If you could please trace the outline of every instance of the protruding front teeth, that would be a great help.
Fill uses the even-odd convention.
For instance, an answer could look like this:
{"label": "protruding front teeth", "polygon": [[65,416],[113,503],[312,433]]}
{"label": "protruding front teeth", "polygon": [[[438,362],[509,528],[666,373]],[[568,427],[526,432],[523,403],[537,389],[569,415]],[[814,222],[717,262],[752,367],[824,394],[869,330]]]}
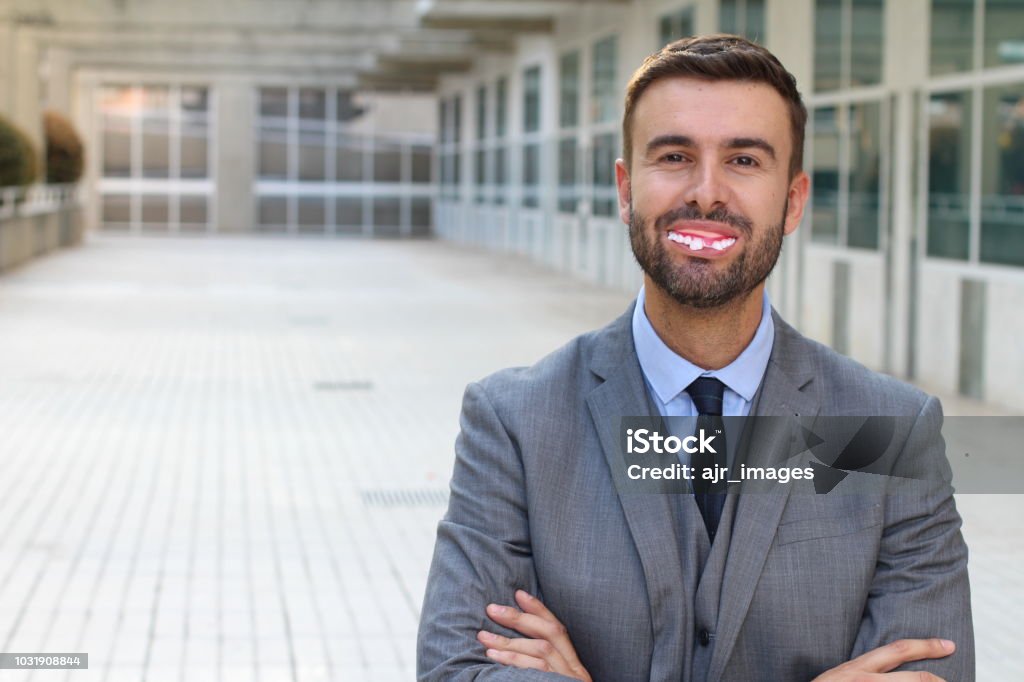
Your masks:
{"label": "protruding front teeth", "polygon": [[703,240],[699,237],[688,238],[684,235],[684,243],[687,244],[692,251],[698,251],[703,249],[704,245]]}

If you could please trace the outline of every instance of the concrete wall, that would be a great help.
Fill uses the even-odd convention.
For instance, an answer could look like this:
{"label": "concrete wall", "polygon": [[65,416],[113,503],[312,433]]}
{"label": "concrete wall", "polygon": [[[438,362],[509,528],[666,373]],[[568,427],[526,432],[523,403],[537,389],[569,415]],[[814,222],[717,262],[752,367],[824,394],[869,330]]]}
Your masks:
{"label": "concrete wall", "polygon": [[81,241],[83,234],[83,212],[79,206],[70,206],[54,211],[28,215],[22,214],[0,220],[0,273],[6,272],[36,258],[62,247],[78,245]]}

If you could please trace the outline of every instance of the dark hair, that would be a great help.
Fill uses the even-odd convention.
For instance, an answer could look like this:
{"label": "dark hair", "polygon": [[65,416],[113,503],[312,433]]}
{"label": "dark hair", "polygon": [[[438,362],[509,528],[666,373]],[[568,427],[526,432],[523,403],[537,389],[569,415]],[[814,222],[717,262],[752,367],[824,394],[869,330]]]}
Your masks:
{"label": "dark hair", "polygon": [[623,158],[629,168],[632,146],[632,121],[635,107],[643,92],[656,80],[669,77],[687,77],[710,81],[737,81],[765,83],[781,95],[789,108],[793,145],[789,169],[791,179],[801,170],[807,113],[793,75],[787,71],[775,56],[765,48],[738,36],[725,34],[714,34],[685,38],[668,44],[657,52],[647,57],[631,78],[626,90],[622,129],[623,139]]}

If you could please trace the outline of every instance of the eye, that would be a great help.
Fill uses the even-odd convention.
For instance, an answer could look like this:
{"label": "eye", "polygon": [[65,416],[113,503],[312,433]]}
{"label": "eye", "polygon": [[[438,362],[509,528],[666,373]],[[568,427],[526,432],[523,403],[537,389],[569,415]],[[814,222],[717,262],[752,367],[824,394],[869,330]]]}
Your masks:
{"label": "eye", "polygon": [[679,163],[684,162],[685,158],[683,154],[676,152],[671,152],[662,156],[662,161],[670,163]]}
{"label": "eye", "polygon": [[745,155],[734,158],[732,161],[735,165],[738,165],[744,167],[756,167],[759,165],[758,161],[754,157]]}

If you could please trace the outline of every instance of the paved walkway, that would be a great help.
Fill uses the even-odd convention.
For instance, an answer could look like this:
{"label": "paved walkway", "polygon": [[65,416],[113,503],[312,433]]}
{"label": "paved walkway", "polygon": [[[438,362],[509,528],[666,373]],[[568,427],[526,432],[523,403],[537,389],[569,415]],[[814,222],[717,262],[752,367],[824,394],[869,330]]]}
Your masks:
{"label": "paved walkway", "polygon": [[[530,363],[577,333],[601,325],[625,308],[627,297],[586,287],[521,262],[460,250],[441,243],[93,237],[83,248],[57,254],[0,278],[0,463],[0,652],[89,652],[89,671],[0,672],[0,680],[180,680],[413,680],[416,625],[437,521],[443,509],[462,390],[466,383],[505,365]],[[1024,679],[1017,612],[1024,604],[1023,498],[974,496],[961,499],[970,546],[981,679]]]}

